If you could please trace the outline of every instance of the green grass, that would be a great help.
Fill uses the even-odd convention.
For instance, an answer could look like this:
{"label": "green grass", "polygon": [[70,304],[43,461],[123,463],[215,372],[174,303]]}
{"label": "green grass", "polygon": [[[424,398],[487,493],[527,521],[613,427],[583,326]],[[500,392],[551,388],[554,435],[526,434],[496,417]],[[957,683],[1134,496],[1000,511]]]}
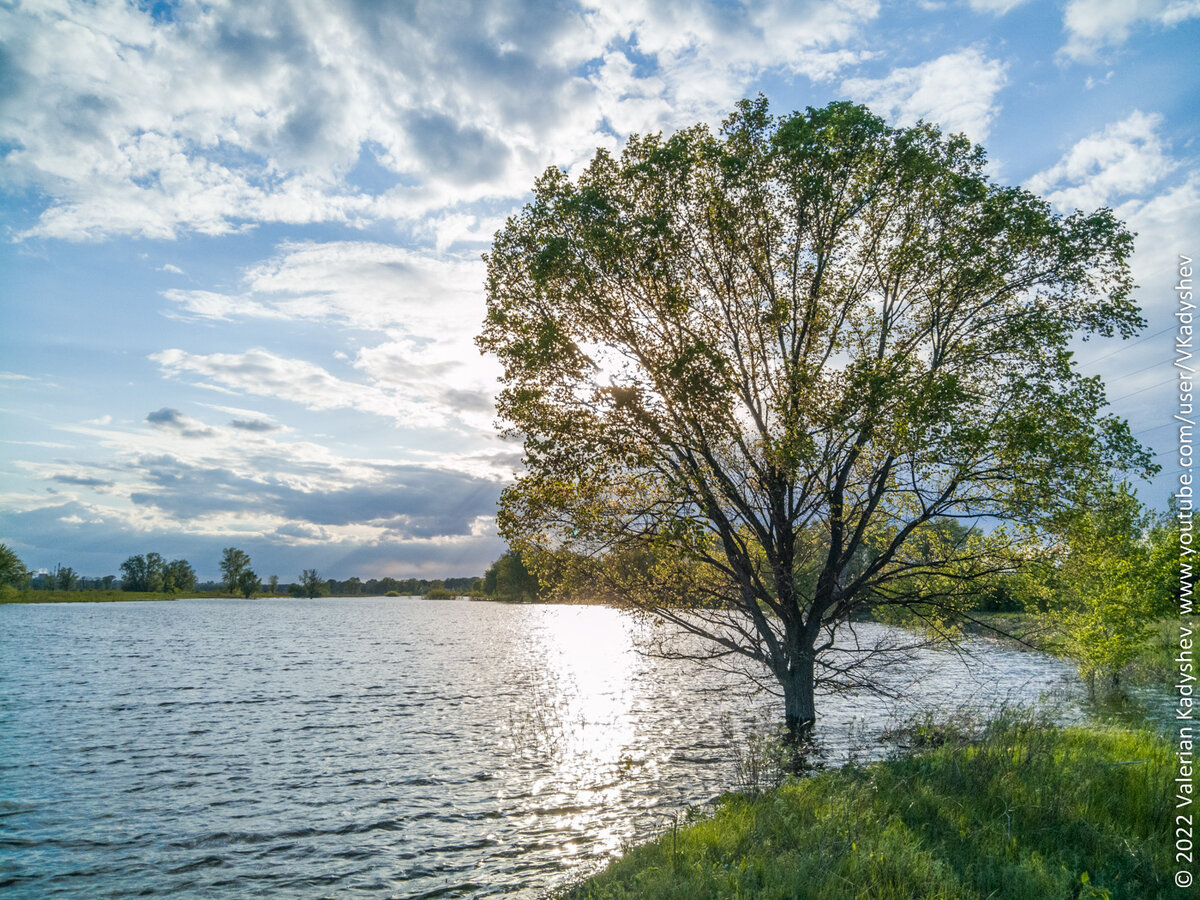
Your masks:
{"label": "green grass", "polygon": [[94,590],[74,591],[52,590],[16,590],[0,592],[0,604],[63,603],[112,602],[137,601],[167,601],[191,597],[207,597],[230,596],[219,592],[186,592],[175,595],[167,595],[160,592],[127,592],[119,590]]}
{"label": "green grass", "polygon": [[789,784],[756,798],[733,794],[721,800],[713,817],[670,831],[654,842],[633,849],[603,872],[563,894],[572,900],[615,898],[781,898],[824,900],[842,898],[1054,900],[1058,898],[1149,898],[1187,896],[1173,887],[1171,853],[1173,755],[1169,743],[1152,733],[1108,728],[1059,728],[1025,719],[994,725],[978,743],[942,747],[931,752],[882,763],[848,767]]}

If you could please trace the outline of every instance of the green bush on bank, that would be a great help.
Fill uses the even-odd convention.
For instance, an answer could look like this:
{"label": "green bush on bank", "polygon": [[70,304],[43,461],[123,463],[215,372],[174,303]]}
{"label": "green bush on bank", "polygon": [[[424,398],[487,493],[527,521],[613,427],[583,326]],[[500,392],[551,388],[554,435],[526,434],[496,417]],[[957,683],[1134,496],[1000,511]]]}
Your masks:
{"label": "green bush on bank", "polygon": [[757,798],[735,795],[724,797],[713,816],[634,849],[603,872],[565,893],[570,900],[749,898],[880,898],[1051,900],[1055,898],[1149,898],[1174,896],[1170,847],[1174,811],[1172,753],[1167,741],[1151,733],[1110,728],[1059,728],[1026,720],[997,725],[977,744],[951,746],[893,761],[845,768],[786,785]]}

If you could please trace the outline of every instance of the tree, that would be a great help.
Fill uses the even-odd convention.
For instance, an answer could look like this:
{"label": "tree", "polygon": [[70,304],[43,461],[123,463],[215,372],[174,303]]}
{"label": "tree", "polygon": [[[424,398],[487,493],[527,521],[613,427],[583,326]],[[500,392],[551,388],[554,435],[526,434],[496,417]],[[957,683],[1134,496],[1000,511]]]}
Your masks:
{"label": "tree", "polygon": [[243,585],[243,576],[250,570],[250,557],[244,551],[232,547],[224,548],[220,566],[223,578],[223,582],[228,592],[235,594],[244,592]]}
{"label": "tree", "polygon": [[15,587],[24,583],[30,575],[23,563],[14,551],[5,544],[0,543],[0,585],[7,585]]}
{"label": "tree", "polygon": [[277,593],[279,582],[278,576],[273,574],[274,575],[269,576],[268,582],[269,592],[273,595]]}
{"label": "tree", "polygon": [[1099,679],[1116,688],[1123,668],[1135,658],[1155,620],[1169,615],[1173,609],[1178,576],[1178,536],[1172,517],[1156,515],[1144,508],[1128,484],[1105,485],[1090,491],[1086,503],[1080,501],[1060,519],[1054,540],[1045,557],[1014,576],[1017,583],[1015,591],[1028,609],[1040,615],[1045,632],[1061,639],[1061,652],[1075,661],[1093,696]]}
{"label": "tree", "polygon": [[326,583],[321,580],[318,570],[314,569],[303,569],[300,581],[300,585],[303,590],[304,595],[310,598],[321,596],[326,592]]}
{"label": "tree", "polygon": [[[891,607],[944,633],[979,577],[1011,563],[1024,528],[1038,528],[1084,482],[1112,468],[1147,471],[1154,467],[1123,421],[1106,414],[1102,382],[1078,373],[1069,346],[1078,335],[1131,336],[1144,324],[1130,295],[1132,236],[1108,210],[1059,216],[1030,191],[990,183],[983,149],[925,123],[894,130],[863,107],[843,103],[774,118],[763,98],[741,102],[718,135],[699,125],[670,136],[631,137],[619,159],[601,149],[576,181],[552,167],[536,181],[533,200],[497,234],[487,262],[487,317],[477,344],[504,364],[498,408],[512,436],[523,437],[526,472],[502,494],[500,530],[536,569],[549,557],[575,559],[629,603],[709,639],[713,661],[746,660],[783,694],[787,733],[797,742],[812,729],[816,688],[869,684],[861,665],[886,658],[883,647],[839,647],[834,636],[859,611]],[[958,542],[932,526],[941,518],[991,525]]]}
{"label": "tree", "polygon": [[57,564],[55,572],[54,579],[55,586],[58,590],[67,591],[73,590],[77,586],[78,576],[72,567],[63,567]]}
{"label": "tree", "polygon": [[242,594],[246,599],[250,599],[253,595],[261,590],[261,582],[259,578],[253,570],[246,568],[237,575],[236,591]]}
{"label": "tree", "polygon": [[509,550],[492,564],[485,572],[482,589],[488,596],[510,601],[535,601],[539,594],[539,583],[536,575],[529,571],[523,561],[519,550]]}
{"label": "tree", "polygon": [[157,592],[171,589],[167,584],[167,563],[160,554],[151,552],[145,555],[137,555],[129,557],[121,564],[122,578],[122,591]]}
{"label": "tree", "polygon": [[163,576],[163,589],[172,593],[184,591],[191,591],[195,589],[196,581],[195,573],[189,562],[183,559],[178,559],[164,565]]}

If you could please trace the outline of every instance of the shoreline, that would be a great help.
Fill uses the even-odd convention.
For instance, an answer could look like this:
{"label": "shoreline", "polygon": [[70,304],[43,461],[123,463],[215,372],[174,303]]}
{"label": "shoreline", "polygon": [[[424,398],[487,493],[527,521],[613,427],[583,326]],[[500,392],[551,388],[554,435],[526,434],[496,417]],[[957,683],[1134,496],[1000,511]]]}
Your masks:
{"label": "shoreline", "polygon": [[733,897],[891,898],[1080,897],[1136,898],[1169,895],[1172,887],[1169,821],[1172,750],[1168,740],[1147,730],[1100,725],[1062,727],[1019,717],[989,726],[978,740],[949,734],[944,745],[863,766],[852,764],[754,795],[726,794],[710,815],[673,826],[656,839],[636,846],[589,878],[558,890],[559,900],[631,900],[636,897],[687,900]]}

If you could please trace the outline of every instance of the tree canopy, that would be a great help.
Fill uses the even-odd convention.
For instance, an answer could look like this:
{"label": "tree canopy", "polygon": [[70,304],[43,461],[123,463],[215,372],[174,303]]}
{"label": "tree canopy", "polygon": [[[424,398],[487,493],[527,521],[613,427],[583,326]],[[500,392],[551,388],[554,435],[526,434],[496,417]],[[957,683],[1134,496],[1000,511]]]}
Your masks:
{"label": "tree canopy", "polygon": [[530,572],[524,563],[519,551],[509,550],[489,566],[483,577],[481,587],[484,594],[502,600],[528,602],[537,600],[539,595],[539,583],[536,575]]}
{"label": "tree canopy", "polygon": [[143,555],[129,556],[121,565],[122,577],[122,590],[128,591],[151,592],[164,591],[168,592],[189,591],[194,589],[196,584],[195,572],[187,560],[179,559],[168,562],[160,553],[153,552]]}
{"label": "tree canopy", "polygon": [[328,590],[328,585],[326,581],[322,580],[318,570],[314,569],[304,569],[300,577],[299,585],[300,589],[304,595],[310,598],[315,598],[324,595]]}
{"label": "tree canopy", "polygon": [[23,563],[16,553],[5,544],[0,543],[0,584],[7,585],[17,585],[27,578],[28,573]]}
{"label": "tree canopy", "polygon": [[1172,614],[1178,585],[1179,536],[1174,515],[1153,513],[1143,508],[1127,484],[1101,485],[1089,492],[1088,503],[1075,506],[1062,516],[1046,555],[1008,578],[1010,592],[1030,611],[1038,614],[1043,630],[1051,639],[1058,638],[1061,652],[1075,660],[1091,692],[1095,692],[1097,679],[1102,677],[1112,686],[1117,686],[1122,669],[1133,660],[1150,633],[1154,622]]}
{"label": "tree canopy", "polygon": [[[991,183],[981,148],[928,124],[893,129],[865,108],[844,102],[776,118],[761,99],[742,102],[716,135],[702,124],[671,135],[632,136],[618,158],[601,149],[576,180],[552,167],[535,183],[533,200],[497,234],[487,261],[488,314],[478,344],[504,364],[498,412],[524,444],[526,472],[502,495],[501,531],[536,566],[539,552],[586,563],[630,602],[713,639],[713,657],[745,657],[775,676],[793,735],[803,734],[815,719],[814,686],[854,682],[858,659],[834,635],[858,610],[891,605],[934,620],[957,607],[975,576],[1003,565],[996,553],[1018,534],[1000,524],[1040,527],[1084,483],[1114,469],[1147,471],[1152,464],[1124,422],[1106,413],[1103,384],[1078,372],[1069,346],[1079,335],[1130,336],[1142,326],[1128,266],[1133,237],[1108,209],[1060,216],[1032,192]],[[958,533],[936,523],[967,522]]]}
{"label": "tree canopy", "polygon": [[220,566],[225,587],[231,593],[241,593],[248,599],[261,588],[261,583],[257,575],[250,567],[250,556],[239,548],[229,547],[224,549]]}

